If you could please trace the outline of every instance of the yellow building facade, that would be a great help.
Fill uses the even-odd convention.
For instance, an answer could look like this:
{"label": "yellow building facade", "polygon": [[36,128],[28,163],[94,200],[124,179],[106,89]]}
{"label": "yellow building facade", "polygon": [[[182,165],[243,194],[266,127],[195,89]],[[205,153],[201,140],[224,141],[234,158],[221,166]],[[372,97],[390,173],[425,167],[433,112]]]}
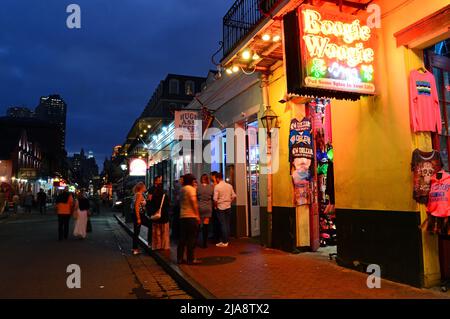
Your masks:
{"label": "yellow building facade", "polygon": [[[416,203],[413,197],[413,179],[411,169],[411,158],[413,150],[417,148],[427,152],[433,148],[431,133],[413,133],[410,128],[409,105],[409,75],[412,70],[424,66],[423,50],[429,46],[449,38],[448,25],[425,32],[419,32],[408,40],[398,39],[424,19],[435,20],[439,14],[448,14],[448,2],[444,0],[434,0],[424,4],[420,0],[404,1],[374,1],[380,10],[381,27],[376,30],[378,46],[374,63],[375,73],[376,95],[362,97],[356,101],[331,99],[335,179],[336,207],[338,234],[337,259],[339,264],[346,266],[377,264],[381,266],[382,277],[418,286],[429,287],[438,284],[440,279],[439,257],[437,237],[421,231],[418,226],[426,219],[425,207]],[[261,71],[261,91],[263,103],[258,114],[260,120],[268,103],[278,116],[279,131],[277,143],[278,158],[273,176],[273,222],[271,233],[273,247],[286,250],[311,246],[311,212],[308,206],[295,207],[292,179],[290,175],[289,148],[290,120],[304,116],[305,107],[302,103],[280,102],[288,92],[285,57]],[[255,45],[255,41],[268,30],[268,26],[275,20],[296,9],[302,1],[283,1],[272,13],[273,19],[267,18],[240,43],[222,62],[225,67],[237,63],[242,50]],[[261,175],[260,184],[262,242],[267,241],[267,185],[267,176]],[[284,30],[285,35],[293,30]],[[332,10],[340,11],[335,5]],[[262,146],[260,152],[267,151]]]}

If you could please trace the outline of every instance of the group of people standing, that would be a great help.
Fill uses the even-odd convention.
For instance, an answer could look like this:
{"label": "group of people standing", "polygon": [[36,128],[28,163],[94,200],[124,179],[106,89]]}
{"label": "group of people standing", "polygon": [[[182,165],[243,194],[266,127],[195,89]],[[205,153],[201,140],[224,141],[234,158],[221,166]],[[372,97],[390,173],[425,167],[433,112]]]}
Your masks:
{"label": "group of people standing", "polygon": [[89,222],[90,210],[90,203],[84,190],[79,191],[77,195],[70,193],[68,188],[66,188],[61,193],[57,195],[55,208],[58,218],[58,237],[59,241],[66,240],[68,239],[69,233],[70,221],[72,217],[75,219],[75,225],[73,235],[78,238],[83,239],[87,238],[87,233],[91,231],[90,220]]}
{"label": "group of people standing", "polygon": [[22,206],[24,213],[32,214],[32,207],[36,204],[41,214],[46,213],[47,195],[43,189],[42,189],[34,196],[33,192],[29,189],[21,194],[15,193],[11,194],[4,189],[4,187],[0,186],[0,214],[1,214],[9,209],[9,203],[12,202],[12,213],[17,214],[19,210],[19,206]]}
{"label": "group of people standing", "polygon": [[177,253],[177,263],[197,264],[201,262],[195,258],[195,249],[200,232],[202,239],[202,247],[207,247],[210,230],[209,225],[214,225],[213,231],[214,237],[218,240],[217,247],[228,247],[229,243],[231,210],[231,204],[235,200],[236,195],[231,184],[224,182],[222,173],[212,172],[210,178],[207,173],[202,175],[199,184],[193,174],[187,174],[181,177],[175,184],[173,205],[169,204],[170,200],[168,195],[164,190],[161,176],[155,177],[153,187],[146,193],[145,183],[139,183],[134,187],[133,212],[134,231],[133,242],[133,254],[139,254],[138,241],[141,225],[149,227],[148,238],[149,248],[156,250],[170,250],[170,207],[172,206],[172,238],[178,240]]}

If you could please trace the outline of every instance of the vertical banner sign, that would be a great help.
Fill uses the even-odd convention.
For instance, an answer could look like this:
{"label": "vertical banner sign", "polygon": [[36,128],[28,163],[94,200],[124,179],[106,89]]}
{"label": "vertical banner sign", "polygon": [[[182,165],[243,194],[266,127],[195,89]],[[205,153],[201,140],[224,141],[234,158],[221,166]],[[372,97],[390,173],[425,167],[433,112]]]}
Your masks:
{"label": "vertical banner sign", "polygon": [[332,91],[339,91],[366,94],[375,94],[374,67],[376,38],[371,29],[360,21],[356,16],[333,11],[326,10],[308,5],[299,7],[300,44],[303,69],[303,86]]}
{"label": "vertical banner sign", "polygon": [[185,139],[196,140],[202,138],[202,117],[198,111],[175,111],[175,122],[174,120],[175,127],[175,138],[177,139],[182,135]]}
{"label": "vertical banner sign", "polygon": [[212,124],[215,118],[209,110],[205,107],[203,107],[201,111],[202,123],[202,135],[204,135],[206,131]]}
{"label": "vertical banner sign", "polygon": [[314,155],[312,137],[312,125],[310,120],[306,116],[300,121],[295,118],[291,120],[289,142],[289,157],[291,165],[291,174],[294,187],[294,201],[297,206],[308,205],[311,203],[311,194],[310,183],[312,178],[311,171],[311,165]]}

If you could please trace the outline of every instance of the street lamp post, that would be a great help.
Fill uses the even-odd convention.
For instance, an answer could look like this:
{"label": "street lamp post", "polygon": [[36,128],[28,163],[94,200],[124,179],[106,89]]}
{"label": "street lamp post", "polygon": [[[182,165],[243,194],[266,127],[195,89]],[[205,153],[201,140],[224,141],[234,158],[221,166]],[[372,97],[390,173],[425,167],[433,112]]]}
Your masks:
{"label": "street lamp post", "polygon": [[125,176],[125,172],[127,169],[127,164],[123,163],[120,165],[122,172],[122,189],[121,193],[122,209],[123,215],[126,219],[125,201],[124,181]]}
{"label": "street lamp post", "polygon": [[267,205],[268,221],[268,247],[272,247],[272,208],[273,204],[272,183],[272,143],[271,139],[272,129],[277,128],[277,121],[278,117],[268,104],[266,109],[261,118],[262,125],[266,129],[267,135],[267,169],[268,167],[267,187],[268,195],[267,193],[268,201]]}
{"label": "street lamp post", "polygon": [[120,165],[122,172],[122,194],[124,194],[124,179],[126,169],[127,171],[127,166],[126,164],[122,164]]}

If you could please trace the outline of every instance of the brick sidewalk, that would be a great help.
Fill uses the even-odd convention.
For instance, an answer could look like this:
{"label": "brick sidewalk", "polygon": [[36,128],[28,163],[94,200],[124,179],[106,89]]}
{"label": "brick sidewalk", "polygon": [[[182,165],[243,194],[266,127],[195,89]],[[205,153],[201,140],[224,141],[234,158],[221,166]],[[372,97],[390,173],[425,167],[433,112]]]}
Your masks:
{"label": "brick sidewalk", "polygon": [[[308,253],[296,255],[277,250],[264,248],[248,239],[232,240],[228,248],[219,248],[212,244],[206,249],[196,247],[196,258],[201,260],[203,264],[194,266],[182,265],[178,268],[190,277],[216,297],[222,299],[273,299],[277,298],[288,299],[399,299],[450,298],[450,293],[445,294],[427,289],[418,289],[410,286],[383,280],[380,289],[367,289],[366,281],[368,275],[338,266],[335,261],[331,261],[318,254]],[[158,253],[173,265],[176,260],[176,247],[172,246],[171,253]],[[144,226],[141,237],[146,238],[146,230]]]}

